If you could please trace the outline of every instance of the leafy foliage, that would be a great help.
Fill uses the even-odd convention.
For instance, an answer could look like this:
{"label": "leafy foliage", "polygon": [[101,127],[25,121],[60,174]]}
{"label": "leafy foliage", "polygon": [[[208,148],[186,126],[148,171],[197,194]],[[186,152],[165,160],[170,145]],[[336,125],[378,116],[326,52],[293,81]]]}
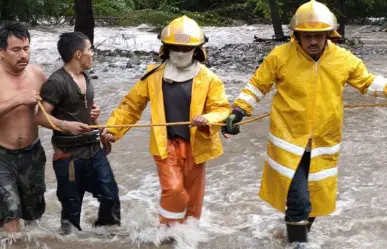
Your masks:
{"label": "leafy foliage", "polygon": [[131,0],[116,0],[112,1],[102,0],[93,0],[93,4],[94,14],[96,16],[115,16],[120,15],[129,10],[133,10],[135,7],[134,2]]}
{"label": "leafy foliage", "polygon": [[[346,20],[351,21],[357,21],[359,20],[364,21],[368,17],[387,17],[387,0],[321,0],[319,1],[325,4],[339,17],[345,17]],[[299,6],[308,1],[304,0],[276,0],[279,6],[281,17],[283,22],[288,22]],[[253,11],[258,14],[262,14],[266,20],[270,20],[270,11],[267,0],[247,0],[248,3],[255,3],[256,7]]]}
{"label": "leafy foliage", "polygon": [[128,11],[125,15],[121,17],[120,24],[122,25],[135,26],[139,25],[143,23],[147,23],[155,26],[160,27],[164,26],[174,19],[182,15],[186,15],[196,20],[200,26],[229,26],[231,23],[231,19],[221,16],[215,13],[209,12],[201,12],[179,11],[178,13],[174,13],[158,10],[152,10],[146,9],[144,10],[140,10]]}
{"label": "leafy foliage", "polygon": [[[230,24],[230,19],[238,19],[246,21],[249,23],[258,22],[270,22],[270,12],[268,0],[113,0],[93,0],[94,16],[109,16],[122,17],[121,23],[133,24],[140,22],[147,22],[153,24],[162,24],[181,14],[187,14],[195,18],[200,22],[204,24],[221,25],[226,25]],[[0,0],[0,19],[5,20],[19,20],[32,23],[45,22],[56,24],[68,21],[74,16],[74,0]],[[365,21],[367,17],[387,17],[387,0],[319,0],[328,5],[338,17],[344,17],[349,21]],[[277,0],[281,17],[283,23],[287,23],[298,7],[309,0]]]}

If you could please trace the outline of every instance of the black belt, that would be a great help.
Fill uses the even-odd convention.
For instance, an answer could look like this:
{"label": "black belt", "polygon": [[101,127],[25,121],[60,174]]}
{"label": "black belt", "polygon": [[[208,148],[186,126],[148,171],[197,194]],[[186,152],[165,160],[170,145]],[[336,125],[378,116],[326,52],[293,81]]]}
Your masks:
{"label": "black belt", "polygon": [[100,141],[99,130],[96,130],[89,132],[76,136],[62,136],[54,135],[51,140],[53,145],[60,147],[72,147],[86,145],[94,143],[99,143]]}

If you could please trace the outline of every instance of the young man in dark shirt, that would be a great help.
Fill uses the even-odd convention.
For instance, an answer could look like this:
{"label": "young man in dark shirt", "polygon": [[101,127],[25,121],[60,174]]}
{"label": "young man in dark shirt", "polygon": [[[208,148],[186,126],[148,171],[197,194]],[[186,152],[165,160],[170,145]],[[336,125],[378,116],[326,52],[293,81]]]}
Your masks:
{"label": "young man in dark shirt", "polygon": [[[100,203],[98,218],[94,225],[99,226],[120,224],[120,205],[117,185],[109,163],[106,156],[109,152],[109,145],[105,143],[105,151],[101,148],[99,138],[99,130],[89,130],[88,125],[97,123],[99,112],[94,102],[94,90],[89,78],[85,73],[93,64],[93,53],[90,41],[84,34],[78,32],[62,33],[58,42],[58,50],[65,64],[62,68],[53,73],[43,85],[41,91],[44,107],[54,125],[63,131],[53,130],[52,141],[54,148],[53,164],[58,184],[57,189],[57,196],[62,205],[61,222],[62,233],[71,233],[71,224],[81,231],[80,222],[81,205],[85,191],[91,192]],[[53,129],[43,113],[39,111],[37,115],[37,123],[47,128]]]}

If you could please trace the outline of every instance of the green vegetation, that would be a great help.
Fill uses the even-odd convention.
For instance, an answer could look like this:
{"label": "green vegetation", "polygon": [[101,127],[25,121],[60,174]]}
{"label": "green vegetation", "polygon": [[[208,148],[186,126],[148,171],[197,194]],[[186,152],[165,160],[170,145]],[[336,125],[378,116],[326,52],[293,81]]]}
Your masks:
{"label": "green vegetation", "polygon": [[146,10],[136,10],[128,11],[123,15],[121,17],[119,23],[121,25],[132,26],[136,26],[143,23],[147,23],[156,26],[163,26],[167,24],[172,20],[184,14],[196,20],[200,25],[205,26],[227,26],[231,25],[232,19],[221,16],[216,13],[210,12],[199,12],[181,11],[177,13],[170,12],[159,10],[144,9]]}
{"label": "green vegetation", "polygon": [[[148,23],[154,25],[163,25],[178,16],[185,14],[196,19],[202,25],[207,25],[224,26],[231,25],[233,19],[243,20],[249,24],[259,22],[270,22],[270,11],[267,0],[113,0],[93,0],[93,4],[94,16],[99,17],[105,16],[113,17],[119,25],[137,25],[143,23]],[[74,11],[74,0],[0,0],[0,20],[18,20],[31,23],[46,23],[57,24],[69,22],[73,19]],[[387,0],[320,0],[325,3],[339,16],[344,16],[347,21],[364,22],[367,17],[387,17]],[[281,18],[283,23],[287,23],[299,5],[306,2],[308,0],[277,0],[279,6]]]}

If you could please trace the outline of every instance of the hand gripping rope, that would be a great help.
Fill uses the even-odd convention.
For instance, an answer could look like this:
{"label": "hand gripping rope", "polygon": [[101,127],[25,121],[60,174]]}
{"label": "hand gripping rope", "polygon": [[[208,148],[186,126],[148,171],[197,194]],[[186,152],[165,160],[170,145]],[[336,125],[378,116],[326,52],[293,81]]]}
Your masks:
{"label": "hand gripping rope", "polygon": [[[192,125],[192,123],[188,121],[189,122],[174,122],[170,123],[150,124],[140,124],[118,125],[91,125],[87,126],[91,129],[110,128],[112,128],[145,127],[165,126]],[[387,106],[387,103],[377,103],[375,104],[348,104],[344,105],[344,108],[349,108],[370,107],[382,107]],[[243,125],[254,122],[269,116],[270,114],[271,113],[267,112],[256,117],[250,118],[240,122],[233,124],[236,125]],[[42,104],[41,101],[38,101],[38,104],[41,111],[42,111],[50,125],[51,125],[52,129],[59,131],[63,131],[62,130],[54,125],[49,117]],[[223,123],[208,123],[209,126],[224,126],[227,124]]]}

